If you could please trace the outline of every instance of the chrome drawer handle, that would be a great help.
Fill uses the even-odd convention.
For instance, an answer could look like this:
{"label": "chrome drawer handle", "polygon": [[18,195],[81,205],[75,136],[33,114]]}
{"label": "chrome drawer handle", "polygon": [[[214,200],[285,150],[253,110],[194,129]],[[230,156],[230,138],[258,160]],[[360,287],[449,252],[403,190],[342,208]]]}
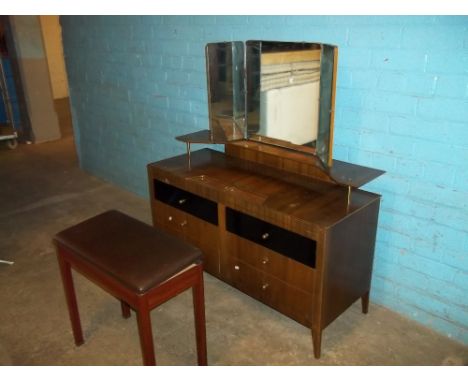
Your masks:
{"label": "chrome drawer handle", "polygon": [[262,239],[264,240],[268,239],[270,235],[268,234],[270,233],[265,233],[262,235]]}
{"label": "chrome drawer handle", "polygon": [[178,200],[178,204],[181,205],[183,204],[188,200],[184,198],[185,199],[182,199]]}
{"label": "chrome drawer handle", "polygon": [[269,260],[266,256],[262,261],[262,264],[265,265],[269,262]]}
{"label": "chrome drawer handle", "polygon": [[269,286],[269,285],[270,284],[266,283],[262,285],[262,290],[266,290]]}
{"label": "chrome drawer handle", "polygon": [[237,272],[240,268],[238,265],[235,265],[234,268]]}
{"label": "chrome drawer handle", "polygon": [[172,215],[171,217],[170,215],[168,218],[168,221],[172,221],[173,219]]}

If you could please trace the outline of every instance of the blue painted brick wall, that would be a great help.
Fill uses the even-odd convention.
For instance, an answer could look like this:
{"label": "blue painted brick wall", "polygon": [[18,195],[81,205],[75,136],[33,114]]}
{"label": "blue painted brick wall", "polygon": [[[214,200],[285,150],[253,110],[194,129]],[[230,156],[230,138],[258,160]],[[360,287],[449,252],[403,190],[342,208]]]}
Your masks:
{"label": "blue painted brick wall", "polygon": [[320,41],[339,45],[339,53],[334,158],[387,170],[386,175],[369,184],[366,189],[383,194],[376,249],[371,299],[464,343],[468,341],[468,17],[343,17],[229,16],[83,17],[62,17],[63,37],[76,137],[82,168],[141,195],[147,196],[146,163],[184,152],[185,147],[174,140],[174,136],[207,128],[207,104],[204,47],[207,42],[252,39]]}

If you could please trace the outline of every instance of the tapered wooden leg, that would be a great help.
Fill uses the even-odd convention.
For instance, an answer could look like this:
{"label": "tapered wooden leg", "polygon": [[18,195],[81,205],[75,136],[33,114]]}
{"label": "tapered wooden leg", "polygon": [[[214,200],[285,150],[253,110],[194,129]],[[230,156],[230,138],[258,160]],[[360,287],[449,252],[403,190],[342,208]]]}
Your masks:
{"label": "tapered wooden leg", "polygon": [[71,271],[71,267],[69,263],[58,253],[57,257],[61,273],[62,280],[70,318],[75,344],[78,346],[82,345],[84,342],[78,308],[73,280]]}
{"label": "tapered wooden leg", "polygon": [[140,340],[141,347],[143,360],[143,364],[146,366],[156,365],[151,324],[150,315],[150,310],[146,307],[140,307],[137,311],[137,318]]}
{"label": "tapered wooden leg", "polygon": [[194,313],[195,323],[196,337],[197,353],[198,365],[203,366],[207,366],[207,357],[206,334],[205,312],[204,299],[203,274],[203,269],[200,264],[199,269],[200,269],[197,283],[192,287],[193,299]]}
{"label": "tapered wooden leg", "polygon": [[369,301],[369,291],[365,293],[361,298],[362,312],[363,314],[367,314],[368,313]]}
{"label": "tapered wooden leg", "polygon": [[131,313],[129,305],[125,302],[121,300],[121,302],[120,300],[121,306],[122,316],[126,319],[130,317],[131,315]]}
{"label": "tapered wooden leg", "polygon": [[312,334],[313,346],[314,353],[314,357],[317,359],[319,359],[321,355],[321,342],[322,332],[320,329],[316,330],[317,329],[313,329],[311,330]]}

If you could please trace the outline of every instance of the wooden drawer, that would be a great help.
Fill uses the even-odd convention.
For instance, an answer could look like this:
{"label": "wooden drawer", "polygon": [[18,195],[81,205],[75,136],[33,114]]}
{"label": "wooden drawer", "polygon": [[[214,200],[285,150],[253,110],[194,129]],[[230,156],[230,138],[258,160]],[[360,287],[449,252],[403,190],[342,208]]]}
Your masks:
{"label": "wooden drawer", "polygon": [[266,274],[262,284],[262,290],[263,292],[262,301],[266,304],[272,307],[282,313],[304,325],[308,326],[312,323],[313,301],[313,295],[283,282],[270,275]]}
{"label": "wooden drawer", "polygon": [[186,215],[184,212],[180,211],[158,201],[154,201],[152,205],[153,205],[153,221],[156,226],[162,229],[179,237],[183,238],[185,237]]}
{"label": "wooden drawer", "polygon": [[204,253],[204,269],[208,272],[215,275],[219,275],[219,240],[218,227],[204,221],[186,213],[158,201],[153,201],[153,219],[155,226],[184,240],[199,248]]}
{"label": "wooden drawer", "polygon": [[228,232],[226,235],[226,248],[228,257],[233,257],[238,259],[281,280],[306,292],[313,294],[315,278],[315,269],[311,268],[288,257],[277,253],[264,247],[235,235]]}
{"label": "wooden drawer", "polygon": [[308,326],[312,323],[313,301],[313,295],[286,283],[260,270],[255,268],[236,258],[229,258],[227,262],[227,268],[228,282],[241,291],[275,309],[304,325]]}
{"label": "wooden drawer", "polygon": [[262,272],[250,266],[236,258],[229,258],[223,271],[223,275],[228,283],[257,300],[261,300],[263,288],[262,288],[264,276]]}
{"label": "wooden drawer", "polygon": [[261,246],[288,257],[311,268],[315,268],[316,258],[316,242],[313,240],[253,217],[230,208],[226,208],[226,230]]}
{"label": "wooden drawer", "polygon": [[158,180],[154,178],[154,198],[159,201],[177,209],[183,211],[209,223],[216,225],[218,224],[218,216],[217,203],[194,194],[171,185]]}

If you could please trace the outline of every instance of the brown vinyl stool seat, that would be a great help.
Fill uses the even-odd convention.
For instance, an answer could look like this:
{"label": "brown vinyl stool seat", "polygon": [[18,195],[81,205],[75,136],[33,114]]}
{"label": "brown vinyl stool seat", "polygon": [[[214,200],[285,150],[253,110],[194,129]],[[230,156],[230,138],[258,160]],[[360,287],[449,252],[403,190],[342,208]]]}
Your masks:
{"label": "brown vinyl stool seat", "polygon": [[195,320],[198,365],[207,365],[202,255],[199,249],[120,212],[111,210],[84,221],[56,234],[53,240],[56,247],[75,343],[79,346],[84,343],[71,269],[77,271],[121,301],[122,313],[125,318],[130,317],[130,308],[136,311],[144,365],[156,365],[150,317],[150,311],[188,288],[193,288],[193,300]]}

